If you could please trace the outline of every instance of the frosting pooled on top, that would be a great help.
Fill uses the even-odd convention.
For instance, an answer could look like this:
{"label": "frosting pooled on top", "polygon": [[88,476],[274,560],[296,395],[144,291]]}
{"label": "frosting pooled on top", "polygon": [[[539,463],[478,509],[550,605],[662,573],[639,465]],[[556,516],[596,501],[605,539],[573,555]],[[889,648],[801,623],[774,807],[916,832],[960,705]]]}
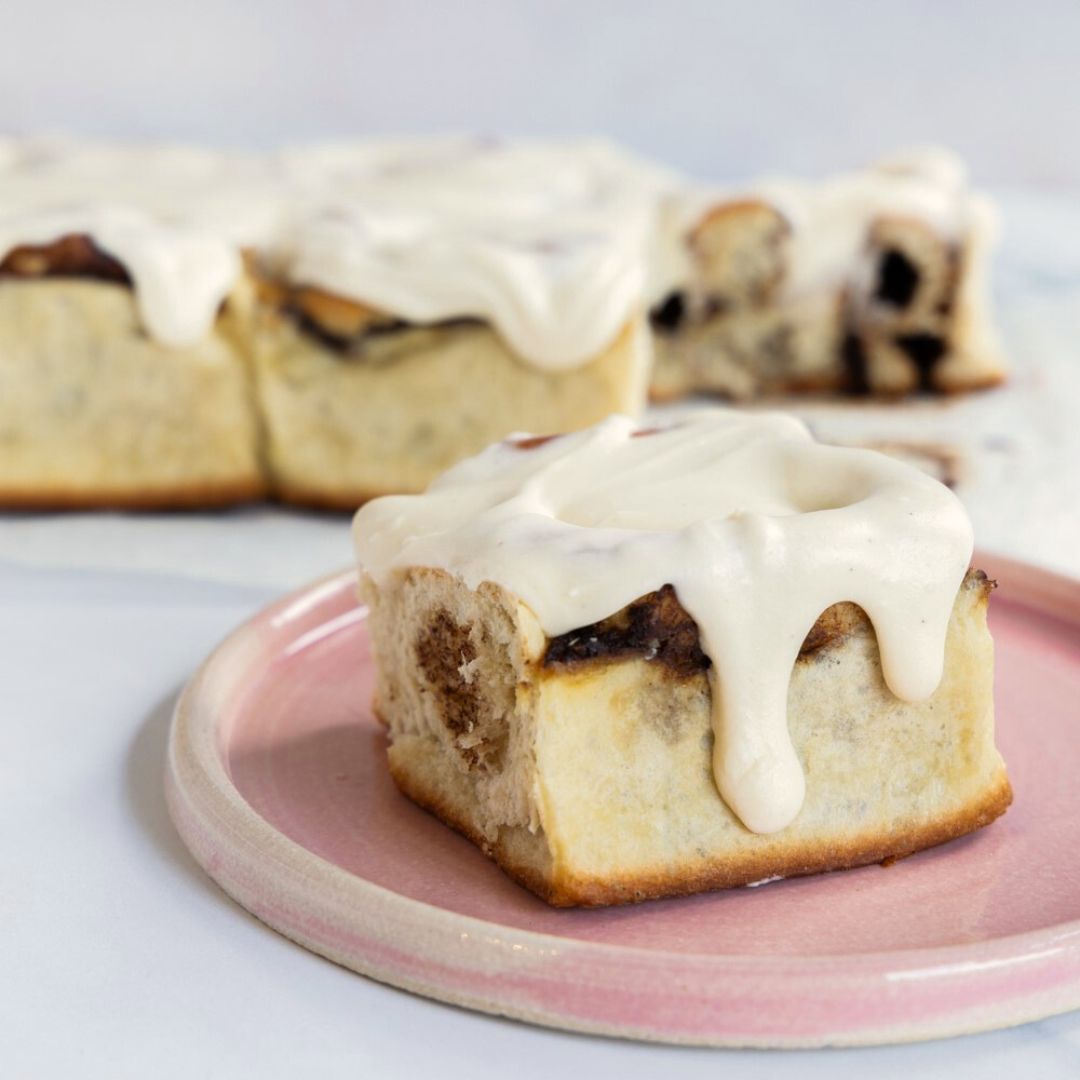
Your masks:
{"label": "frosting pooled on top", "polygon": [[86,235],[130,272],[144,326],[167,345],[191,344],[203,336],[241,271],[241,248],[255,249],[264,264],[293,284],[319,288],[418,324],[472,316],[489,322],[522,359],[553,371],[579,366],[611,344],[625,323],[644,306],[645,252],[652,233],[657,193],[676,184],[672,174],[601,141],[492,141],[465,136],[300,146],[264,156],[217,152],[177,145],[127,145],[63,139],[0,140],[0,261],[16,246],[52,243],[66,232]]}
{"label": "frosting pooled on top", "polygon": [[355,517],[354,534],[361,566],[379,583],[412,566],[443,568],[474,589],[487,580],[499,584],[531,608],[549,638],[601,620],[648,593],[673,584],[681,604],[697,624],[703,651],[711,660],[714,780],[724,801],[749,829],[766,834],[788,826],[802,807],[806,783],[787,729],[788,683],[803,640],[823,610],[846,600],[861,606],[875,627],[885,681],[896,696],[912,701],[932,695],[942,676],[946,632],[956,594],[969,563],[973,544],[970,521],[951,491],[914,468],[871,451],[818,445],[801,422],[781,414],[744,414],[713,408],[659,429],[640,432],[627,417],[615,416],[590,429],[524,448],[513,441],[499,443],[448,471],[422,495],[385,497],[366,504]]}
{"label": "frosting pooled on top", "polygon": [[211,329],[219,309],[240,274],[240,258],[237,249],[212,234],[160,221],[145,212],[122,206],[90,206],[7,216],[0,211],[0,260],[19,246],[46,246],[67,236],[86,235],[124,266],[134,284],[136,305],[142,324],[155,339],[174,348],[196,344]]}
{"label": "frosting pooled on top", "polygon": [[132,279],[139,316],[149,335],[167,345],[179,347],[196,344],[207,332],[241,272],[240,246],[271,243],[277,231],[284,203],[268,162],[255,157],[221,154],[190,147],[160,144],[142,146],[58,139],[0,141],[0,260],[19,246],[45,246],[72,234],[89,236],[97,246],[122,264]]}
{"label": "frosting pooled on top", "polygon": [[497,140],[455,136],[357,141],[292,147],[266,155],[221,152],[180,145],[140,145],[61,139],[0,139],[0,261],[16,246],[57,242],[65,232],[83,234],[124,265],[132,280],[141,317],[150,335],[169,345],[191,345],[206,333],[241,272],[241,250],[255,249],[265,269],[297,286],[312,286],[418,324],[472,316],[490,323],[520,357],[540,368],[560,370],[577,367],[603,351],[638,310],[694,283],[695,267],[688,235],[710,210],[733,200],[758,199],[773,205],[790,225],[781,290],[790,296],[857,283],[869,272],[864,250],[871,225],[880,216],[914,217],[951,242],[992,221],[988,202],[968,190],[962,164],[945,151],[919,151],[885,161],[870,169],[818,182],[771,180],[725,192],[706,188],[603,140]]}
{"label": "frosting pooled on top", "polygon": [[315,286],[382,309],[411,322],[426,323],[467,315],[488,321],[519,355],[538,367],[559,370],[579,365],[607,347],[644,302],[646,258],[660,188],[672,182],[668,173],[600,141],[546,142],[450,138],[417,142],[395,142],[308,148],[292,158],[294,170],[329,196],[318,200],[298,228],[288,276],[296,283]]}

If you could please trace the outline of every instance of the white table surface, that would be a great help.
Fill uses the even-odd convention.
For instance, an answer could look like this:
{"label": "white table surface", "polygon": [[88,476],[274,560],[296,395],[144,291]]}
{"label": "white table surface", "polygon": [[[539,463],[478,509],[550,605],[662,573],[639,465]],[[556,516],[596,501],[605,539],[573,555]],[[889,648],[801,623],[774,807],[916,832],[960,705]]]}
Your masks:
{"label": "white table surface", "polygon": [[[913,1046],[817,1052],[734,1052],[649,1046],[543,1030],[434,1003],[373,983],[307,953],[250,918],[201,873],[172,830],[162,799],[161,778],[168,716],[182,682],[226,631],[280,593],[350,561],[347,518],[261,509],[214,515],[0,515],[0,1077],[26,1077],[439,1076],[528,1078],[609,1072],[627,1080],[679,1070],[680,1077],[833,1076],[857,1069],[875,1077],[1080,1077],[1080,1012],[997,1033]],[[911,409],[807,409],[810,419],[828,436],[932,438],[948,442],[964,459],[961,488],[983,547],[1080,576],[1080,201],[1012,192],[1003,197],[1011,229],[998,270],[1002,324],[1018,369],[1009,389],[954,402]]]}

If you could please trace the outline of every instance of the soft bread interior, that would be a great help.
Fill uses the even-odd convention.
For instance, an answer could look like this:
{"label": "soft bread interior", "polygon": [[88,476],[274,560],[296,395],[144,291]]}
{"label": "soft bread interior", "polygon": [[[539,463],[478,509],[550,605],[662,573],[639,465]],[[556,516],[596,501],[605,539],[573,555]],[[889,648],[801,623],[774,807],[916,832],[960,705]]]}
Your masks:
{"label": "soft bread interior", "polygon": [[603,904],[744,884],[767,877],[810,873],[901,856],[976,829],[1004,811],[1012,795],[993,738],[992,643],[984,621],[990,586],[981,575],[970,574],[958,595],[947,638],[945,675],[935,695],[923,702],[901,702],[884,686],[873,628],[857,608],[841,604],[824,615],[792,674],[788,702],[790,731],[807,776],[807,799],[795,823],[778,833],[760,836],[747,830],[720,799],[711,772],[710,694],[705,673],[681,674],[644,658],[609,659],[568,666],[544,664],[547,640],[528,609],[493,584],[472,592],[444,572],[414,568],[380,588],[365,582],[378,669],[377,709],[388,725],[390,770],[404,792],[473,839],[511,874],[554,904]]}
{"label": "soft bread interior", "polygon": [[586,427],[613,412],[636,413],[645,400],[649,337],[640,319],[632,320],[604,352],[579,367],[557,371],[540,369],[519,359],[490,327],[473,321],[374,333],[343,350],[315,336],[288,316],[265,310],[255,337],[254,362],[257,397],[266,428],[268,465],[274,489],[287,500],[350,508],[381,494],[423,490],[438,473],[513,431],[553,433]]}
{"label": "soft bread interior", "polygon": [[257,424],[245,362],[222,319],[202,341],[189,348],[168,348],[152,340],[142,328],[131,289],[125,284],[86,279],[6,279],[0,282],[0,503],[10,506],[59,505],[191,505],[225,503],[259,496],[265,490],[258,460]]}

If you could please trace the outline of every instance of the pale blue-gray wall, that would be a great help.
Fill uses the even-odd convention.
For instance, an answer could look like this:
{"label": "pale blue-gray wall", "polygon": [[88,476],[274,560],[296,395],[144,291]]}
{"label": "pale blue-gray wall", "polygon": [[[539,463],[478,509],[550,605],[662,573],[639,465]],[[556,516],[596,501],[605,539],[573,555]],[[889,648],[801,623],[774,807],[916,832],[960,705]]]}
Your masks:
{"label": "pale blue-gray wall", "polygon": [[66,3],[0,3],[0,130],[49,128],[123,135],[172,136],[251,145],[330,134],[458,129],[503,133],[604,132],[703,174],[721,177],[778,168],[816,172],[860,161],[896,144],[940,140],[965,152],[980,180],[999,183],[1080,184],[1080,4],[1072,0],[923,0],[684,2],[384,2],[211,2],[207,0],[106,0]]}

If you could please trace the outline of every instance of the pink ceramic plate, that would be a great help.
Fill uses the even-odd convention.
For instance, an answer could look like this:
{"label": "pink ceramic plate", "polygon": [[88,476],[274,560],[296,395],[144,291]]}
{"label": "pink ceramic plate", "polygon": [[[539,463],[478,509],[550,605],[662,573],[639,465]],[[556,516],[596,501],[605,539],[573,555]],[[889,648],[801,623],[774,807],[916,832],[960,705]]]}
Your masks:
{"label": "pink ceramic plate", "polygon": [[607,910],[554,911],[514,884],[471,845],[397,794],[385,771],[383,736],[368,707],[373,675],[363,613],[353,600],[354,574],[341,574],[284,599],[237,630],[204,664],[178,703],[171,736],[168,769],[169,802],[176,825],[197,859],[231,896],[269,925],[303,945],[369,977],[457,1004],[560,1027],[656,1040],[735,1046],[806,1046],[920,1039],[1006,1026],[1080,1006],[1080,788],[1080,584],[1001,559],[979,560],[1001,583],[991,615],[997,646],[998,732],[1017,795],[1011,812],[987,830],[898,863],[728,892]]}

